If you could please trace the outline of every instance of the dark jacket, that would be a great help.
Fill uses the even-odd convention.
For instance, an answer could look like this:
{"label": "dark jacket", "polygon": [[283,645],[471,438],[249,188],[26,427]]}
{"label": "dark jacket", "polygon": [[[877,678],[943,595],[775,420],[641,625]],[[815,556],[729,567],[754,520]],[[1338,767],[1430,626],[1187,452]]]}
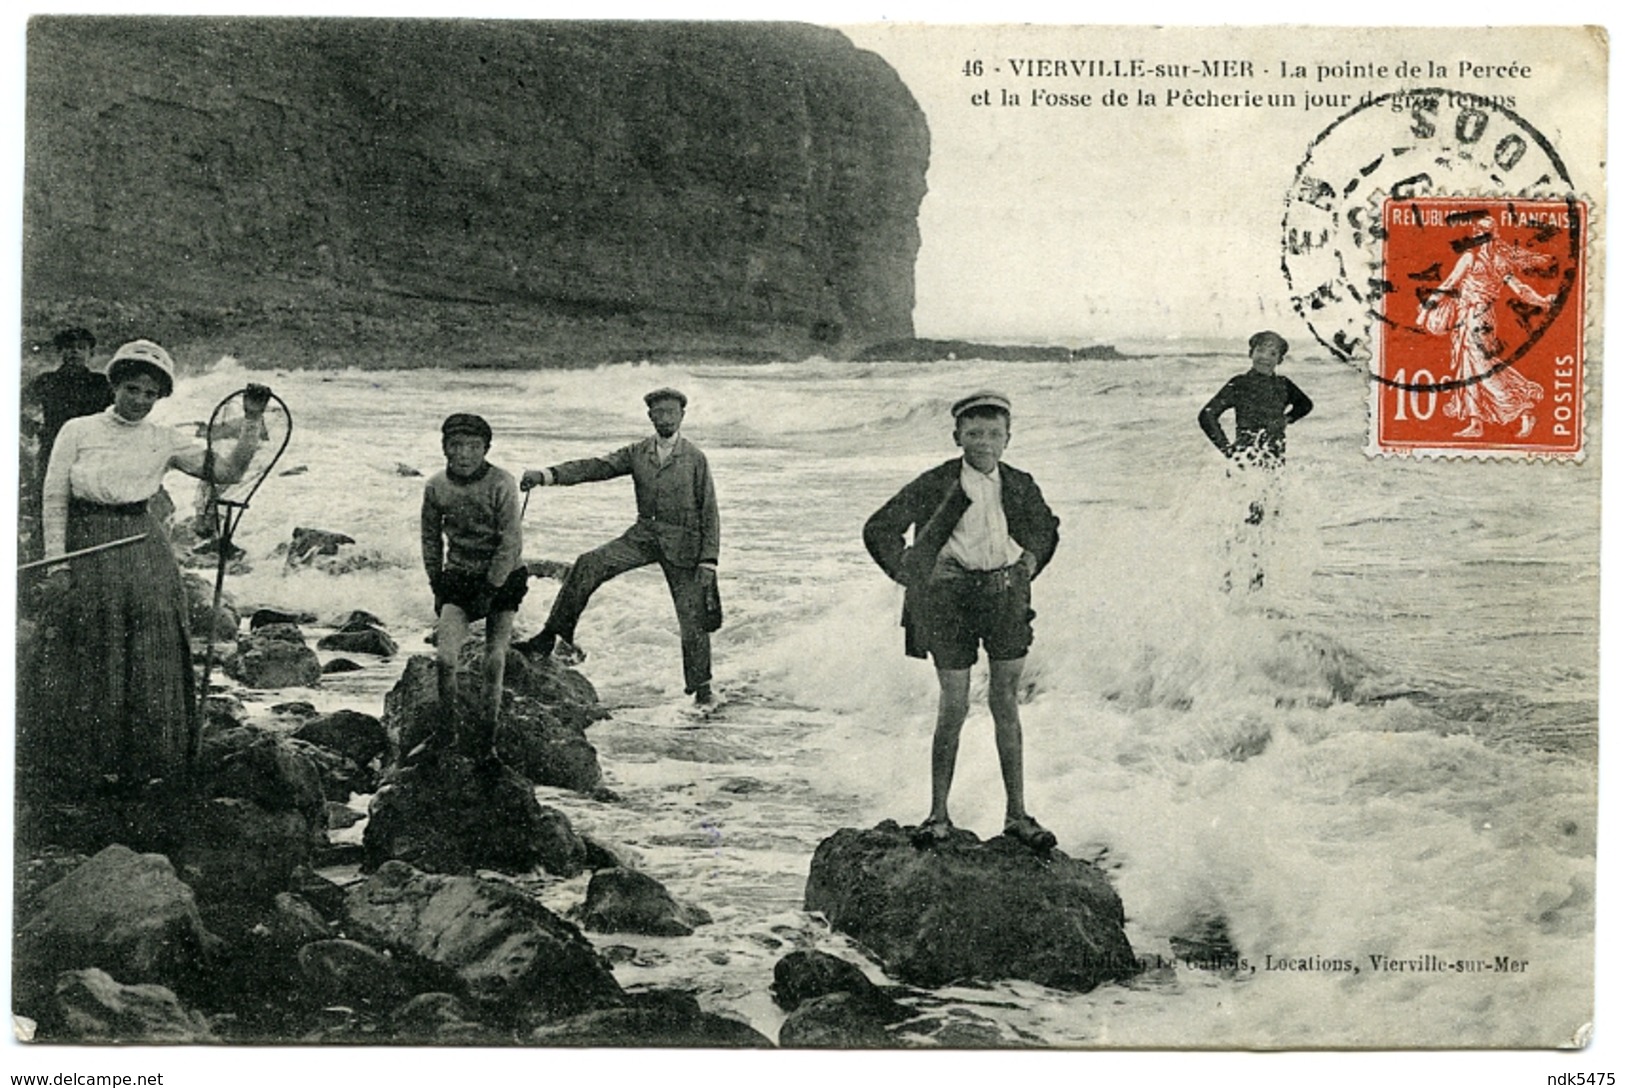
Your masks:
{"label": "dark jacket", "polygon": [[555,484],[565,486],[632,475],[639,520],[652,524],[663,558],[675,566],[688,567],[717,562],[720,543],[720,524],[714,487],[704,453],[679,435],[670,459],[663,466],[659,463],[655,437],[650,437],[600,457],[567,462],[550,468]]}
{"label": "dark jacket", "polygon": [[[912,657],[926,657],[926,651],[912,618],[921,615],[919,596],[925,589],[939,553],[970,504],[970,499],[958,482],[964,459],[958,457],[920,475],[872,515],[864,525],[863,540],[870,554],[887,575],[906,587],[902,624],[905,629],[905,652]],[[1033,476],[1001,462],[1001,502],[1011,537],[1037,560],[1034,578],[1048,565],[1058,544],[1058,518],[1051,512]],[[913,546],[907,545],[906,534],[913,529]]]}

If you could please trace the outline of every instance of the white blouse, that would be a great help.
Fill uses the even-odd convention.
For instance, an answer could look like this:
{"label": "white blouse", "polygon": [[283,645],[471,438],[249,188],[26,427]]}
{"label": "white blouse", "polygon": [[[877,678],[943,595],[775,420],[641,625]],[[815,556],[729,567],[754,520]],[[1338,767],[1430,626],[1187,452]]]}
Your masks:
{"label": "white blouse", "polygon": [[95,415],[75,418],[65,423],[53,448],[43,486],[42,517],[46,558],[62,555],[66,547],[66,521],[69,496],[102,504],[124,504],[147,501],[159,490],[166,474],[172,467],[200,477],[204,470],[206,450],[202,443],[148,419],[132,422],[124,419],[111,407]]}

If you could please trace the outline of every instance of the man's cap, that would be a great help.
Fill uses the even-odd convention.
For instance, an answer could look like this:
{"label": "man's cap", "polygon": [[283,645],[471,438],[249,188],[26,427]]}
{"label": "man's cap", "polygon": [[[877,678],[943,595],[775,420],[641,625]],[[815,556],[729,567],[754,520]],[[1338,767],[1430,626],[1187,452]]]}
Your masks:
{"label": "man's cap", "polygon": [[956,421],[967,411],[981,407],[988,407],[1000,410],[1007,414],[1011,414],[1011,403],[1008,397],[995,391],[983,390],[967,396],[952,404],[951,412]]}
{"label": "man's cap", "polygon": [[493,432],[486,420],[479,416],[471,413],[454,413],[446,418],[441,427],[443,439],[459,434],[476,436],[481,439],[488,445],[492,443]]}
{"label": "man's cap", "polygon": [[173,391],[175,367],[170,355],[159,345],[149,340],[139,339],[122,344],[114,353],[106,371],[109,382],[116,386],[131,372],[145,370],[158,379],[161,386],[160,396],[168,397]]}
{"label": "man's cap", "polygon": [[96,338],[89,330],[82,327],[70,327],[57,332],[53,338],[53,346],[59,350],[83,344],[93,350],[96,343]]}
{"label": "man's cap", "polygon": [[686,395],[673,387],[663,387],[645,394],[644,401],[646,405],[652,407],[657,401],[669,399],[677,401],[682,408],[686,409],[688,401]]}

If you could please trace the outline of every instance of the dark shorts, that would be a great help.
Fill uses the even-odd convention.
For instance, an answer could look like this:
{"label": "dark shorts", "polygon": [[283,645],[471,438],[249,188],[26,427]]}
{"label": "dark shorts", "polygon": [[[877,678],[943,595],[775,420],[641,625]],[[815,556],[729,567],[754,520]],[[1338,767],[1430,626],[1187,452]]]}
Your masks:
{"label": "dark shorts", "polygon": [[508,578],[489,600],[489,606],[483,610],[477,606],[481,593],[489,587],[484,573],[455,570],[444,570],[440,576],[439,599],[442,604],[452,604],[461,609],[470,620],[478,620],[499,612],[516,612],[528,590],[529,572],[522,564]]}
{"label": "dark shorts", "polygon": [[1033,640],[1030,579],[1024,566],[1017,564],[999,571],[945,573],[940,570],[934,575],[926,595],[924,643],[938,669],[969,669],[977,660],[979,644],[985,646],[990,660],[1014,660],[1025,656]]}

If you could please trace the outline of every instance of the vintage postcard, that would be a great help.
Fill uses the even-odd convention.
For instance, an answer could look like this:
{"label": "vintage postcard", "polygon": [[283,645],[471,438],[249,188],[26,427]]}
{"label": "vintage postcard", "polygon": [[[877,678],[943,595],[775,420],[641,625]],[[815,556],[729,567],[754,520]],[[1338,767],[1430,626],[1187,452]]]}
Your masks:
{"label": "vintage postcard", "polygon": [[454,1063],[464,1047],[1147,1050],[1560,1050],[1587,1047],[1596,1024],[1603,332],[1608,36],[1601,27],[1244,27],[39,15],[26,23],[21,252],[11,1064],[141,1072],[101,1044],[172,1044],[154,1063],[277,1043],[273,1064],[357,1043]]}

